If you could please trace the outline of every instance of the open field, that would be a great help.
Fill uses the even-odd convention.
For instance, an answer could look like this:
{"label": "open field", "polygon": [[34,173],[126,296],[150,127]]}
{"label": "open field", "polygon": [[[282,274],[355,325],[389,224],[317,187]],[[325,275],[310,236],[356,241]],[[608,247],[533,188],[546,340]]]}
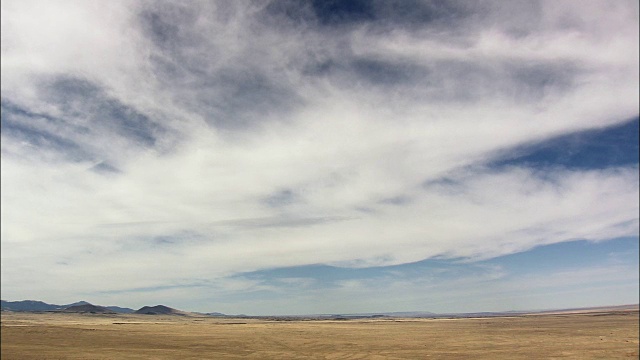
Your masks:
{"label": "open field", "polygon": [[448,319],[362,319],[342,321],[278,321],[259,319],[132,315],[110,315],[47,313],[1,313],[1,359],[231,359],[236,358],[261,359],[466,359],[638,359],[638,310],[586,313],[484,318]]}

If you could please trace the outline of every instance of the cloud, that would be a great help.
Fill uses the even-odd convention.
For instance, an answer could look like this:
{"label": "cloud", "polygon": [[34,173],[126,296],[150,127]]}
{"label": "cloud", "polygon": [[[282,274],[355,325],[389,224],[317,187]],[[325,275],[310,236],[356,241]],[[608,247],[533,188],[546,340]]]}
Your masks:
{"label": "cloud", "polygon": [[[230,283],[239,282],[250,286],[243,291],[249,296],[240,296],[234,291],[216,290],[215,308],[231,313],[237,313],[249,308],[258,313],[303,314],[395,311],[400,308],[436,312],[525,310],[579,306],[608,305],[618,303],[632,303],[637,300],[637,257],[628,246],[637,250],[637,239],[618,240],[592,246],[579,241],[540,247],[534,251],[537,257],[522,253],[479,262],[465,262],[435,259],[389,267],[364,268],[347,270],[328,266],[309,266],[273,269],[235,276]],[[620,254],[614,258],[598,255],[618,247],[630,250],[628,254]]]}
{"label": "cloud", "polygon": [[260,269],[321,263],[355,267],[394,265],[438,256],[483,259],[574,239],[604,240],[638,234],[638,163],[573,170],[560,166],[539,170],[518,162],[497,168],[486,165],[522,147],[584,130],[619,124],[638,115],[638,3],[628,2],[479,2],[474,4],[417,2],[386,3],[252,2],[129,2],[125,3],[2,1],[2,207],[2,287],[17,292],[23,282],[44,292],[116,290],[170,286],[189,278],[216,279]]}

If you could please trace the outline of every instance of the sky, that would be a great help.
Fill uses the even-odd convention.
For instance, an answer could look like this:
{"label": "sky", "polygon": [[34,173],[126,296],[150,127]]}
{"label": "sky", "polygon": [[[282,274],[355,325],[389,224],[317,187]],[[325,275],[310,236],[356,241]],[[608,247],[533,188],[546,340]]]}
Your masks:
{"label": "sky", "polygon": [[96,304],[132,307],[161,304],[188,311],[267,315],[410,311],[457,312],[522,310],[629,304],[639,302],[638,256],[639,228],[638,126],[639,122],[639,6],[637,1],[492,1],[364,0],[192,1],[3,0],[1,6],[1,291],[3,300],[33,299],[61,305],[81,300]]}

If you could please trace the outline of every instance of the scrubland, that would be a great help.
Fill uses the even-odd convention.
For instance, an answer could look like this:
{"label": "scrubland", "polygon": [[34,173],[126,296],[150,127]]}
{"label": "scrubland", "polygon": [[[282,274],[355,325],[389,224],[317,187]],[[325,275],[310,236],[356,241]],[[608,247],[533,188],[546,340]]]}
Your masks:
{"label": "scrubland", "polygon": [[638,358],[638,310],[587,313],[534,315],[506,317],[450,319],[398,319],[394,318],[338,320],[305,320],[279,321],[272,319],[260,319],[170,316],[39,313],[17,313],[3,312],[1,316],[1,355],[3,360],[20,359],[316,359],[627,359]]}

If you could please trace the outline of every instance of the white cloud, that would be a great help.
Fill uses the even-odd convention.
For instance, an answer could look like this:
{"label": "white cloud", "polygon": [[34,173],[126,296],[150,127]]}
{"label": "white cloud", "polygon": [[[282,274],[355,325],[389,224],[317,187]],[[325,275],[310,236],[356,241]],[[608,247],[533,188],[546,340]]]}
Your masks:
{"label": "white cloud", "polygon": [[[453,42],[447,33],[402,28],[386,32],[366,26],[330,33],[302,27],[272,26],[260,5],[136,3],[2,1],[2,99],[35,112],[61,118],[71,115],[90,130],[81,133],[62,124],[56,133],[90,151],[92,159],[71,162],[56,150],[26,144],[2,132],[2,287],[16,291],[25,281],[42,292],[117,290],[174,284],[188,278],[213,278],[264,268],[320,263],[365,266],[405,263],[439,255],[485,258],[525,250],[538,245],[583,238],[601,240],[638,234],[638,169],[575,171],[553,169],[543,177],[527,168],[485,169],[480,165],[505,149],[569,132],[613,124],[638,115],[638,20],[635,2],[572,4],[568,9],[545,1],[539,22],[523,38],[512,35],[498,12],[495,27],[468,20],[467,27],[481,30]],[[104,108],[91,108],[77,99],[52,101],[43,85],[59,76],[86,79],[105,91],[97,102],[139,111],[164,129],[153,146],[139,146],[113,128],[89,121],[100,121]],[[120,171],[106,176],[89,169],[105,160]],[[422,186],[445,175],[458,182],[455,187]],[[153,14],[178,30],[153,30]],[[270,203],[266,200],[286,191],[291,197],[285,204]],[[21,120],[37,131],[52,131],[27,116]],[[368,71],[389,71],[389,78],[373,78]],[[411,78],[394,77],[397,69],[408,70]],[[157,238],[174,239],[159,244]]]}

